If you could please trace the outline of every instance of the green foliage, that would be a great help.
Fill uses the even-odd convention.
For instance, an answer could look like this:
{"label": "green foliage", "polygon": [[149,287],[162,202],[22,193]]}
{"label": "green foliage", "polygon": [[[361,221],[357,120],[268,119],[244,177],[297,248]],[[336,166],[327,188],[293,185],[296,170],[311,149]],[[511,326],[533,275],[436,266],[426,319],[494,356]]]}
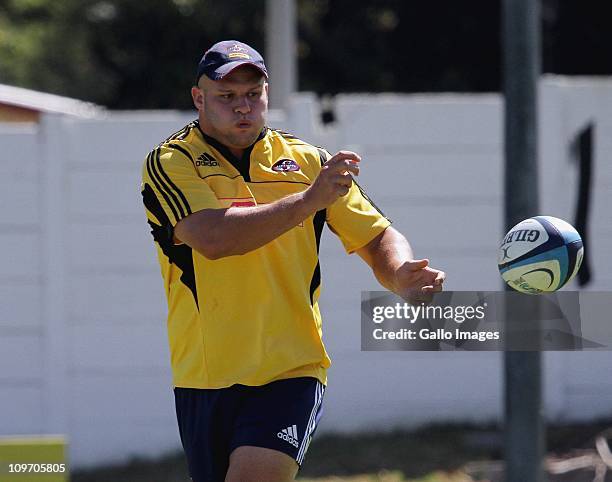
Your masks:
{"label": "green foliage", "polygon": [[[192,107],[189,93],[197,62],[205,50],[216,41],[235,38],[251,44],[263,53],[266,0],[0,0],[0,82],[85,99],[114,108],[128,109],[161,108],[188,109]],[[321,93],[357,92],[499,91],[501,77],[500,0],[406,2],[401,0],[295,0],[298,7],[298,28],[299,90]],[[612,43],[612,31],[605,22],[612,10],[612,3],[607,0],[577,1],[542,0],[543,62],[545,72],[576,74],[612,74],[612,58],[602,46]]]}
{"label": "green foliage", "polygon": [[206,48],[219,39],[236,37],[263,49],[264,1],[232,1],[231,5],[211,0],[12,0],[0,5],[0,82],[88,100],[114,108],[191,108],[189,89],[194,80],[196,64]]}

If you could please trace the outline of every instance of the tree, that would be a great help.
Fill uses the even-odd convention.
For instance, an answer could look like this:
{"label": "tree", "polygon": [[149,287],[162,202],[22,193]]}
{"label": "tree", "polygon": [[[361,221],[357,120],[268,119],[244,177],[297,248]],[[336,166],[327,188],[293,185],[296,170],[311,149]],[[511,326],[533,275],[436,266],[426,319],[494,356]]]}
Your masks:
{"label": "tree", "polygon": [[194,80],[197,62],[206,48],[219,39],[236,37],[258,46],[263,46],[263,0],[223,2],[186,0],[106,0],[4,0],[0,17],[0,27],[6,39],[0,48],[0,81],[95,102],[113,108],[129,109],[138,108],[192,108],[189,90]]}
{"label": "tree", "polygon": [[[115,109],[192,109],[189,89],[194,80],[196,65],[204,50],[218,40],[235,38],[251,44],[264,54],[265,0],[76,0],[0,0],[0,82],[17,85],[92,101]],[[299,89],[320,93],[365,92],[500,91],[500,0],[406,2],[402,0],[297,0],[299,16]],[[604,47],[610,44],[612,32],[606,25],[612,5],[608,0],[541,0],[543,5],[543,64],[546,72],[577,74],[612,74],[612,58]]]}

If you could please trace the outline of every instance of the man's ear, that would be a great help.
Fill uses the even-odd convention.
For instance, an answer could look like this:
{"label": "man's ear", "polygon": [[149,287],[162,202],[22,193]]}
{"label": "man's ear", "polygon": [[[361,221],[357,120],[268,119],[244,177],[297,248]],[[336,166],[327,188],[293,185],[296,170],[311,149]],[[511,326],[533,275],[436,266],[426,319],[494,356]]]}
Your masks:
{"label": "man's ear", "polygon": [[205,104],[205,95],[203,90],[196,86],[193,86],[191,90],[192,99],[195,107],[199,111],[203,109]]}

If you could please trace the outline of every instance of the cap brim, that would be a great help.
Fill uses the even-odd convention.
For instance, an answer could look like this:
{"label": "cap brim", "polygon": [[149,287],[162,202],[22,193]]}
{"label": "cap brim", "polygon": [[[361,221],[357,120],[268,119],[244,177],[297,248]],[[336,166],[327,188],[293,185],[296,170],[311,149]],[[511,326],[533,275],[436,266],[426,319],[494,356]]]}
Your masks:
{"label": "cap brim", "polygon": [[267,79],[268,77],[266,70],[256,63],[248,60],[240,60],[238,61],[230,62],[218,68],[214,72],[215,78],[211,80],[219,80],[221,79],[234,70],[242,66],[247,65],[251,66],[255,68],[261,72]]}

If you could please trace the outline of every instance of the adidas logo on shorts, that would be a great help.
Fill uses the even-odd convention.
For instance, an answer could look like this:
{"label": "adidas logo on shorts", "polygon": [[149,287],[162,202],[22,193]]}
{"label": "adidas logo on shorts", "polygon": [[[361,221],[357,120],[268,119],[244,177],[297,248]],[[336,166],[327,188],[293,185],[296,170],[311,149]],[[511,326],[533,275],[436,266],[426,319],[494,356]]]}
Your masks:
{"label": "adidas logo on shorts", "polygon": [[297,429],[296,425],[293,425],[282,430],[277,433],[277,437],[285,441],[286,441],[292,445],[297,448],[299,446],[298,442],[298,438]]}

